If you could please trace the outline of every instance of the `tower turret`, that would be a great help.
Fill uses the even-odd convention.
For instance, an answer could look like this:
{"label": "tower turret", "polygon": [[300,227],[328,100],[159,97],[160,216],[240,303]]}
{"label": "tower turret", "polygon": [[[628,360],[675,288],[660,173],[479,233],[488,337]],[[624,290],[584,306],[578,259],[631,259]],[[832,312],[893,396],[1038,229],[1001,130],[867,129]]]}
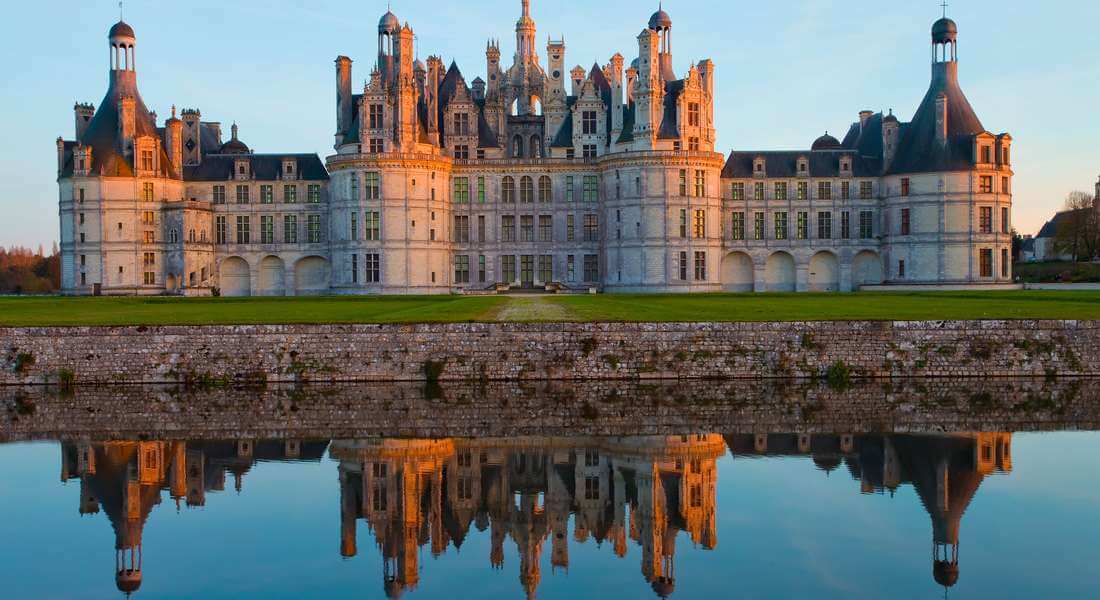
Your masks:
{"label": "tower turret", "polygon": [[165,125],[167,150],[170,161],[174,168],[176,174],[181,178],[183,173],[183,122],[177,118],[176,108],[173,104],[171,111],[171,117],[167,120]]}
{"label": "tower turret", "polygon": [[95,112],[94,106],[90,103],[78,103],[74,105],[75,131],[75,140],[80,142]]}
{"label": "tower turret", "polygon": [[537,55],[535,45],[536,25],[530,14],[530,0],[521,0],[522,8],[522,14],[516,25],[516,32],[517,46],[515,60],[516,64],[528,62],[537,62]]}

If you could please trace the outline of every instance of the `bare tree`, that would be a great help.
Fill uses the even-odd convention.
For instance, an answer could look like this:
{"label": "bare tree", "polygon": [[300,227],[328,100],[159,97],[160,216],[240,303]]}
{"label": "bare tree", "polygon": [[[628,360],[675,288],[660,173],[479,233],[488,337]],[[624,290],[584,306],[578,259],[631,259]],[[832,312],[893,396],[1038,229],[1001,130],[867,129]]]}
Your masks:
{"label": "bare tree", "polygon": [[1076,190],[1068,195],[1064,209],[1066,215],[1059,224],[1055,236],[1055,247],[1057,251],[1071,255],[1074,262],[1092,260],[1100,251],[1100,212],[1092,194]]}

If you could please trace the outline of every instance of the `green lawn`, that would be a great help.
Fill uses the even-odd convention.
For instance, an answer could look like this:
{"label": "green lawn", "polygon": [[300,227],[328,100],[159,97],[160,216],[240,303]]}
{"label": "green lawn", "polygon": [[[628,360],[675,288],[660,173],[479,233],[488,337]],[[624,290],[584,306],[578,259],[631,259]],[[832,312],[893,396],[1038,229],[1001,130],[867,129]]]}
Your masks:
{"label": "green lawn", "polygon": [[1014,319],[1100,319],[1100,292],[1026,291],[996,292],[919,292],[907,293],[711,295],[620,295],[509,297],[502,296],[263,298],[238,299],[222,298],[62,298],[48,297],[0,298],[0,326],[161,325],[323,323],[408,323],[522,321],[526,322],[599,321],[809,321],[838,320]]}

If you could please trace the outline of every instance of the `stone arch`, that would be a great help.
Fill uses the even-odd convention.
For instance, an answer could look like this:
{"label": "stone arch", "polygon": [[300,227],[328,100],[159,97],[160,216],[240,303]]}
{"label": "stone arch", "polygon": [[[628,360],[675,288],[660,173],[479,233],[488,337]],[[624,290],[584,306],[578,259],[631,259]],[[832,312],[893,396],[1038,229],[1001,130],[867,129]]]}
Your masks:
{"label": "stone arch", "polygon": [[530,96],[529,104],[531,107],[532,113],[530,114],[537,116],[543,116],[543,105],[540,97],[536,94]]}
{"label": "stone arch", "polygon": [[531,136],[529,146],[530,158],[542,158],[542,149],[543,143],[541,137],[537,134]]}
{"label": "stone arch", "polygon": [[261,260],[259,267],[258,295],[269,296],[281,296],[285,295],[285,265],[282,259],[276,256],[267,256]]}
{"label": "stone arch", "polygon": [[859,286],[866,285],[878,285],[883,283],[883,267],[881,257],[875,252],[871,250],[865,250],[856,254],[852,262],[852,284],[854,288],[858,290]]}
{"label": "stone arch", "polygon": [[765,267],[765,276],[766,292],[792,292],[796,290],[796,271],[794,258],[790,253],[779,251],[768,257]]}
{"label": "stone arch", "polygon": [[524,138],[518,134],[513,137],[512,146],[512,158],[524,158]]}
{"label": "stone arch", "polygon": [[721,267],[721,281],[724,291],[733,292],[752,292],[754,288],[755,269],[751,257],[743,252],[731,252],[722,258]]}
{"label": "stone arch", "polygon": [[328,260],[320,256],[309,256],[301,259],[295,264],[295,278],[296,292],[300,295],[319,294],[328,292],[330,288],[331,267]]}
{"label": "stone arch", "polygon": [[840,273],[839,260],[834,253],[827,251],[822,251],[815,254],[811,259],[809,264],[808,283],[810,291],[823,292],[835,292],[840,290]]}
{"label": "stone arch", "polygon": [[233,297],[251,296],[250,265],[241,257],[232,256],[223,260],[219,267],[219,283],[222,296]]}

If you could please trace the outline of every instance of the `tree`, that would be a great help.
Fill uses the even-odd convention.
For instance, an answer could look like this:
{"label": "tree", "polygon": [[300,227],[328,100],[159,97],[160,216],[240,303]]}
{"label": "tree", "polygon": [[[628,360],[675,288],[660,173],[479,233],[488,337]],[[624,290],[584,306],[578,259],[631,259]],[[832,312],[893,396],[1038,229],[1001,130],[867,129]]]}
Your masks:
{"label": "tree", "polygon": [[1066,200],[1064,214],[1058,225],[1054,242],[1056,251],[1071,255],[1074,262],[1092,260],[1100,251],[1100,212],[1093,196],[1086,192],[1076,191],[1069,194]]}

